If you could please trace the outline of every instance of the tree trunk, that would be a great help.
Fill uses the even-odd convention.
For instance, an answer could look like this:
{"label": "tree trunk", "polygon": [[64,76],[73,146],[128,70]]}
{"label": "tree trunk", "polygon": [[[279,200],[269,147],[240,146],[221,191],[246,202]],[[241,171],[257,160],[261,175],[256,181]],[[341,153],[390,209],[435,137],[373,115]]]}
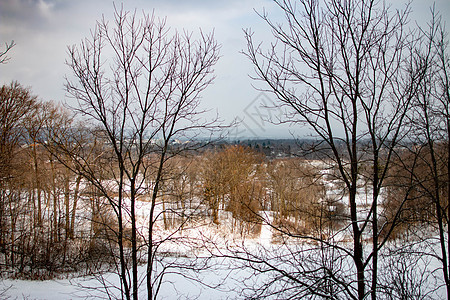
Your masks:
{"label": "tree trunk", "polygon": [[76,182],[73,199],[73,205],[71,214],[70,229],[70,237],[73,238],[74,238],[75,234],[75,219],[77,207],[77,204],[79,196],[79,190],[81,179],[81,175],[78,175],[76,181]]}
{"label": "tree trunk", "polygon": [[34,169],[35,183],[35,187],[37,195],[37,224],[38,226],[42,226],[42,209],[41,196],[41,192],[40,179],[38,162],[37,157],[36,142],[34,142],[33,147],[33,155]]}
{"label": "tree trunk", "polygon": [[135,178],[133,177],[130,181],[131,188],[130,201],[131,209],[130,214],[132,230],[131,234],[132,254],[132,272],[133,290],[132,294],[134,300],[138,300],[138,273],[137,266],[138,268],[137,253],[137,241],[136,214],[135,210],[136,200],[136,195]]}
{"label": "tree trunk", "polygon": [[130,287],[127,278],[127,269],[124,250],[124,246],[123,224],[123,189],[124,181],[123,183],[124,174],[124,170],[121,165],[120,169],[118,193],[119,193],[118,198],[118,237],[119,255],[120,271],[121,285],[124,290],[122,290],[122,296],[125,291],[125,296],[127,300],[131,299],[130,291]]}
{"label": "tree trunk", "polygon": [[55,167],[53,159],[50,156],[51,172],[51,178],[53,202],[53,230],[52,239],[53,243],[58,241],[59,234],[58,214],[59,198],[57,193],[56,180]]}
{"label": "tree trunk", "polygon": [[65,216],[65,240],[69,239],[70,235],[70,227],[71,229],[70,222],[70,174],[70,170],[66,168],[64,176],[64,196]]}
{"label": "tree trunk", "polygon": [[[450,232],[449,228],[450,226],[448,222],[450,222],[450,120],[448,119],[449,115],[447,115],[447,129],[446,127],[447,133],[447,185],[447,240],[447,254],[449,254],[450,250]],[[447,289],[447,299],[450,299],[450,280],[447,275],[446,287]],[[447,269],[447,274],[450,274],[450,259],[445,266],[443,267]],[[450,97],[447,93],[447,98],[450,104]]]}

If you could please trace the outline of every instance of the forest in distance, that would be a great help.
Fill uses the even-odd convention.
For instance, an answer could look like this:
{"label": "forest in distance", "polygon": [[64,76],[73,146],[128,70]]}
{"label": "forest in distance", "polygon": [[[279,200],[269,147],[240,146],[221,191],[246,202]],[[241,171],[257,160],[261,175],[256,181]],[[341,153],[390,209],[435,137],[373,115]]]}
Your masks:
{"label": "forest in distance", "polygon": [[[231,141],[227,134],[236,124],[224,124],[219,117],[209,119],[201,103],[203,90],[213,88],[214,67],[220,57],[220,46],[212,33],[169,30],[165,19],[115,6],[113,20],[99,20],[91,35],[77,45],[68,47],[66,93],[76,101],[67,107],[41,99],[17,81],[3,84],[0,90],[0,279],[45,281],[57,278],[93,278],[96,284],[85,287],[87,299],[160,299],[168,286],[177,286],[175,276],[199,286],[227,290],[229,280],[239,281],[239,289],[230,288],[231,297],[253,299],[450,299],[450,142],[450,66],[449,37],[440,15],[432,8],[427,28],[409,28],[409,8],[394,10],[378,1],[276,0],[276,7],[283,12],[284,24],[277,23],[264,11],[258,15],[272,33],[274,43],[261,43],[250,29],[243,32],[247,48],[243,52],[254,68],[251,76],[258,88],[275,99],[268,109],[282,110],[284,115],[264,121],[308,128],[311,136],[288,139],[247,139]],[[0,54],[0,65],[8,62],[15,45],[12,41]],[[215,284],[202,280],[204,274],[221,274]],[[9,287],[0,288],[0,298],[9,298]],[[172,298],[195,297],[178,293]]]}

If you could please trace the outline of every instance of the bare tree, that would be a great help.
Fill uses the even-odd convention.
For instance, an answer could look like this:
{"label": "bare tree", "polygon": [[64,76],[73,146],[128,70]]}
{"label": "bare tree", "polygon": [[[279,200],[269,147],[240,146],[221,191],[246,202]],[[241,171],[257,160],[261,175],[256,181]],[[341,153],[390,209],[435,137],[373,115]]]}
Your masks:
{"label": "bare tree", "polygon": [[[73,72],[73,77],[69,77],[66,84],[67,92],[78,101],[78,106],[73,109],[98,129],[93,133],[104,146],[103,161],[109,161],[109,173],[107,181],[97,177],[92,165],[85,163],[83,157],[73,157],[76,141],[63,151],[71,156],[78,165],[78,170],[97,188],[113,209],[117,219],[116,241],[119,253],[118,273],[120,277],[122,297],[138,299],[138,290],[141,280],[138,273],[139,256],[143,247],[139,242],[142,238],[146,240],[147,260],[146,284],[149,299],[156,298],[164,277],[164,271],[158,273],[155,265],[160,244],[154,235],[155,225],[161,216],[157,207],[160,186],[164,179],[164,167],[169,159],[188,145],[176,147],[172,144],[175,138],[188,139],[213,125],[213,121],[209,122],[202,121],[202,112],[200,108],[200,93],[213,82],[213,67],[217,61],[219,48],[212,34],[199,33],[197,40],[192,33],[171,31],[167,28],[165,21],[144,13],[141,19],[137,17],[136,12],[132,13],[116,8],[112,25],[105,18],[98,22],[91,36],[80,44],[69,48],[70,57],[67,63]],[[146,235],[137,226],[136,201],[143,200],[149,194],[150,208]],[[131,252],[129,258],[125,238],[129,223]],[[112,188],[108,186],[112,180],[115,184]],[[130,270],[127,263],[130,259]]]}
{"label": "bare tree", "polygon": [[[268,87],[261,89],[272,94],[278,99],[275,105],[285,110],[285,118],[273,121],[291,123],[306,126],[318,142],[312,147],[327,164],[337,170],[335,179],[342,182],[350,212],[348,229],[340,232],[350,238],[352,247],[332,239],[320,240],[322,253],[335,256],[344,264],[348,264],[346,257],[352,262],[347,269],[319,262],[317,279],[293,281],[299,290],[323,297],[337,297],[341,294],[353,299],[363,299],[371,295],[372,300],[377,298],[377,278],[379,253],[390,235],[380,238],[380,232],[384,225],[379,218],[379,207],[382,199],[381,194],[395,147],[403,137],[402,127],[414,93],[421,79],[423,71],[417,68],[411,73],[411,40],[406,32],[409,8],[392,13],[386,5],[377,1],[323,1],[307,0],[297,1],[281,0],[275,2],[284,14],[285,24],[272,21],[266,12],[259,14],[271,30],[276,41],[265,51],[263,45],[254,41],[254,34],[249,30],[245,31],[248,47],[245,54],[254,65],[256,74],[254,79],[262,82]],[[366,205],[362,207],[358,200],[360,180],[364,175],[371,186],[371,193]],[[322,279],[334,283],[337,288],[328,289],[329,285],[322,286],[317,282]],[[372,170],[365,174],[360,171],[364,168]],[[302,275],[315,274],[309,270]]]}
{"label": "bare tree", "polygon": [[439,257],[444,283],[446,287],[447,299],[450,299],[450,250],[448,225],[450,213],[449,199],[450,175],[450,147],[449,141],[450,123],[450,62],[448,50],[448,37],[441,19],[433,7],[431,11],[432,17],[427,29],[421,29],[422,36],[421,42],[416,51],[417,63],[423,66],[426,71],[423,83],[415,95],[412,109],[409,116],[412,134],[408,143],[405,148],[408,156],[403,158],[403,166],[411,179],[408,188],[416,191],[413,196],[421,198],[423,203],[427,203],[426,211],[428,216],[425,222],[431,222],[439,237],[437,243],[439,250],[430,250],[433,256]]}

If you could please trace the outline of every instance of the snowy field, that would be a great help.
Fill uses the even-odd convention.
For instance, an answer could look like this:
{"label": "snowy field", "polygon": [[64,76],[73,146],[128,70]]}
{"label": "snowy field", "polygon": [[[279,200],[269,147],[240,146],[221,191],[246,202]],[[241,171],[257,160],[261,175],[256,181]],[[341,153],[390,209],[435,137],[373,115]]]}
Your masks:
{"label": "snowy field", "polygon": [[[85,278],[77,278],[70,280],[27,281],[21,280],[4,280],[1,284],[1,289],[6,291],[0,297],[0,299],[10,299],[49,300],[74,299],[109,299],[103,289],[93,290],[92,288],[99,287],[99,281],[91,277]],[[220,284],[223,278],[230,274],[226,269],[221,271],[216,270],[209,272],[202,272],[202,274],[193,274],[204,280],[202,281],[215,287],[210,288],[197,282],[187,279],[179,275],[167,275],[167,282],[160,291],[158,299],[234,299],[239,297],[239,283],[238,278],[228,278],[226,284]],[[113,274],[104,274],[105,279],[110,280],[111,284],[119,285],[118,278]],[[147,298],[144,282],[140,291],[140,298]],[[144,267],[140,267],[140,272],[144,271]]]}
{"label": "snowy field", "polygon": [[[228,258],[216,258],[208,262],[208,268],[199,272],[182,270],[180,275],[177,271],[173,273],[169,272],[158,295],[158,299],[245,299],[243,280],[250,278],[256,286],[271,275],[271,273],[261,274],[257,277],[253,276],[250,270],[239,266],[237,262]],[[3,280],[0,284],[0,299],[58,300],[63,299],[120,299],[118,291],[111,287],[108,292],[112,294],[107,295],[98,278],[90,277],[78,277],[80,278],[39,281],[13,280],[9,279]],[[405,270],[405,275],[409,276],[414,273],[416,280],[420,279],[420,276],[425,274],[424,269],[432,270],[438,267],[436,261],[426,259],[416,261]],[[445,289],[437,280],[430,280],[422,283],[430,294],[420,299],[445,299]],[[100,277],[107,284],[116,287],[120,285],[117,275],[111,273],[107,273]],[[146,267],[142,266],[139,270],[142,282],[138,298],[147,299],[146,289],[143,275]],[[387,261],[380,266],[380,273],[390,273],[393,265],[397,263],[396,258],[392,258],[391,262]],[[260,250],[262,238],[255,240],[249,245],[248,249]],[[179,263],[193,258],[175,258]],[[413,289],[418,282],[412,282],[409,288]],[[166,256],[165,261],[174,259]],[[273,296],[268,299],[279,299]]]}
{"label": "snowy field", "polygon": [[[195,281],[189,280],[182,276],[171,274],[167,275],[166,282],[158,295],[158,299],[245,299],[241,293],[242,287],[240,279],[250,275],[245,269],[239,272],[235,270],[231,272],[225,268],[224,261],[219,269],[206,271],[194,275],[204,284],[200,284]],[[99,281],[91,276],[83,278],[37,281],[13,280],[3,280],[0,287],[3,292],[0,295],[0,299],[7,299],[50,300],[73,299],[115,299],[113,294],[110,298],[105,294],[103,289],[95,290],[91,288],[101,287]],[[422,299],[445,299],[445,288],[441,286],[438,290]],[[117,276],[113,274],[105,274],[104,279],[109,280],[111,284],[118,284]],[[140,292],[139,298],[147,298],[145,286],[143,282]],[[438,288],[438,286],[429,286],[430,289]],[[145,271],[142,266],[139,271]],[[229,260],[230,265],[234,264]],[[193,276],[193,274],[184,274]],[[208,288],[205,284],[210,285]],[[225,277],[227,281],[223,281]]]}
{"label": "snowy field", "polygon": [[[180,275],[175,268],[173,273],[169,272],[158,295],[158,299],[235,299],[240,297],[242,278],[246,278],[252,275],[244,269],[237,267],[234,261],[228,258],[208,260],[208,267],[200,272],[189,271],[183,270]],[[40,281],[4,279],[0,284],[0,299],[56,300],[65,299],[120,299],[118,291],[114,288],[108,289],[110,296],[106,294],[99,279],[104,280],[109,285],[115,287],[121,286],[117,274],[107,273],[98,278],[92,277],[81,277],[69,279],[60,279]],[[215,245],[225,250],[227,245],[235,243],[240,244],[242,240],[234,240],[239,236],[232,233],[226,221],[219,228],[203,227],[183,233],[191,238],[207,238],[209,242],[214,241]],[[272,239],[272,232],[269,225],[262,225],[261,232],[257,238],[247,240],[249,247],[257,247],[261,245],[270,246]],[[147,298],[146,286],[144,278],[145,266],[139,268],[141,283],[141,288],[139,292],[139,298]],[[182,247],[168,243],[163,249],[170,252],[181,253],[187,250]],[[142,219],[145,215],[145,204],[139,205]],[[185,260],[190,260],[194,258],[182,257],[177,257],[176,262],[181,263]],[[196,253],[197,256],[208,256],[209,251],[202,251]],[[165,256],[164,261],[174,259]],[[141,225],[146,224],[141,220]]]}

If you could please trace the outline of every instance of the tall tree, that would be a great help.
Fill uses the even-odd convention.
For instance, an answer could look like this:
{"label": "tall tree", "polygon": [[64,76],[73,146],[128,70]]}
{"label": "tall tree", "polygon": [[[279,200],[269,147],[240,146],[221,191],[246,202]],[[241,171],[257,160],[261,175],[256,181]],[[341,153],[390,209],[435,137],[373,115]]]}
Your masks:
{"label": "tall tree", "polygon": [[412,135],[406,147],[408,155],[403,160],[403,166],[410,178],[410,189],[414,189],[416,197],[420,197],[427,206],[427,212],[432,212],[427,222],[432,221],[438,236],[439,251],[432,250],[439,259],[448,299],[450,299],[450,246],[449,242],[450,234],[448,227],[450,212],[450,195],[449,191],[450,183],[450,146],[449,142],[450,122],[450,61],[448,49],[448,36],[440,16],[436,12],[434,6],[431,11],[432,18],[426,29],[420,29],[422,34],[420,44],[416,49],[416,63],[422,66],[425,70],[424,81],[413,98],[413,108],[408,116],[410,122]]}
{"label": "tall tree", "polygon": [[[312,148],[329,166],[336,169],[334,180],[342,181],[349,209],[349,227],[341,233],[351,239],[351,245],[334,240],[321,240],[321,252],[329,254],[343,264],[348,264],[343,257],[351,258],[352,264],[344,271],[323,261],[315,268],[300,273],[299,278],[290,278],[298,287],[297,292],[302,291],[324,297],[338,297],[342,295],[354,299],[376,298],[379,253],[389,237],[380,238],[380,228],[379,209],[382,189],[395,147],[403,136],[402,127],[414,93],[421,79],[422,70],[411,72],[410,41],[405,26],[408,20],[409,9],[393,12],[385,4],[372,0],[357,1],[275,0],[276,4],[284,14],[285,24],[272,21],[266,12],[259,14],[272,31],[275,41],[265,51],[263,45],[255,41],[253,32],[248,29],[245,33],[248,47],[245,54],[255,67],[254,79],[262,82],[266,87],[260,89],[275,96],[275,105],[286,110],[285,118],[275,121],[292,123],[306,126],[318,142]],[[371,186],[370,198],[364,210],[358,200],[360,179],[364,177]],[[331,285],[321,285],[321,282],[331,282]],[[365,167],[369,173],[361,172]],[[281,267],[277,272],[284,274]]]}
{"label": "tall tree", "polygon": [[[106,145],[104,156],[110,160],[110,177],[115,183],[112,189],[107,185],[112,182],[99,179],[89,165],[82,162],[82,157],[73,158],[84,175],[108,200],[116,215],[118,224],[116,240],[119,252],[119,270],[123,296],[127,299],[138,299],[138,289],[141,281],[138,276],[139,248],[138,236],[136,204],[143,196],[150,194],[150,212],[148,218],[148,234],[146,234],[147,266],[146,278],[148,298],[156,298],[164,276],[154,268],[160,243],[155,242],[154,226],[160,215],[156,211],[157,199],[167,160],[185,147],[173,147],[174,138],[193,137],[188,133],[208,128],[213,123],[201,121],[200,93],[213,82],[213,67],[217,61],[219,48],[212,34],[199,33],[197,40],[192,33],[171,31],[167,27],[164,19],[159,19],[152,15],[143,14],[142,18],[121,8],[115,8],[113,24],[104,19],[99,21],[91,37],[84,40],[80,45],[68,48],[70,57],[67,63],[73,72],[73,79],[68,79],[66,86],[67,92],[77,100],[78,106],[73,109],[98,128],[93,134]],[[130,223],[130,237],[131,253],[129,258],[125,243],[126,222]],[[66,148],[65,154],[73,153],[73,148]],[[157,160],[150,159],[151,153],[156,154]],[[132,263],[129,271],[127,262],[130,258]]]}

